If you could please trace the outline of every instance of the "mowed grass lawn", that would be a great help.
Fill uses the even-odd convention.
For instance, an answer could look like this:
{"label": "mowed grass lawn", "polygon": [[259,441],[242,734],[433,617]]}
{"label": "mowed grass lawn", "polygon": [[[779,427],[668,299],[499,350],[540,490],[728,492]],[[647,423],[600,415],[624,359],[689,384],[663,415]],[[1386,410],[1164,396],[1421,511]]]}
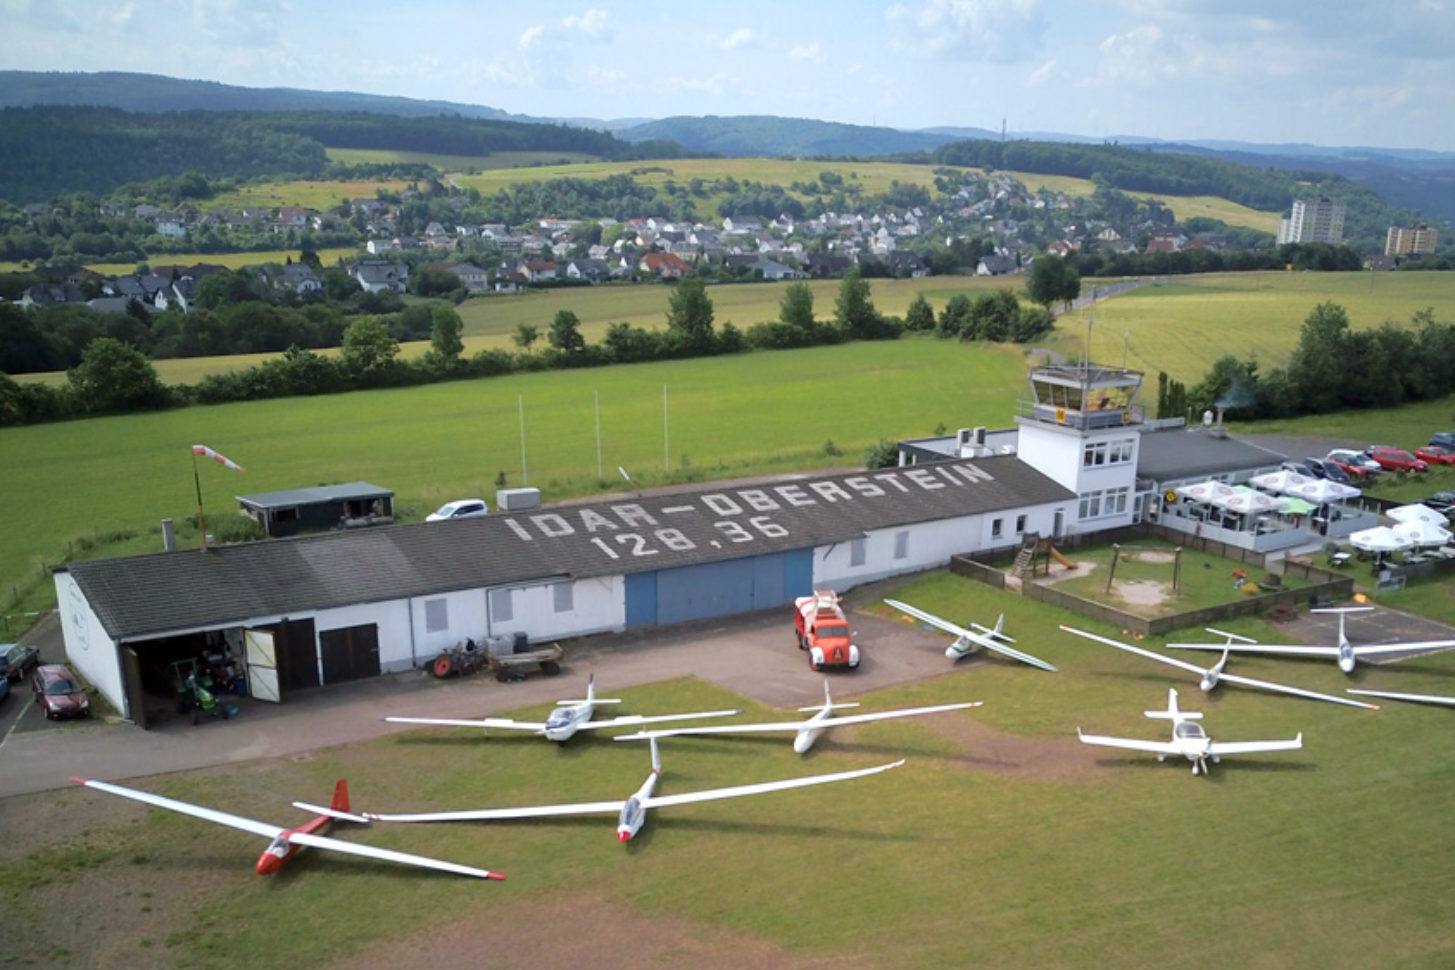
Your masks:
{"label": "mowed grass lawn", "polygon": [[[80,807],[108,795],[77,789],[14,799],[17,811],[54,820],[0,846],[0,884],[10,917],[7,950],[17,961],[42,964],[99,938],[112,965],[181,965],[198,967],[345,966],[353,956],[448,936],[468,947],[528,938],[541,965],[555,965],[568,937],[608,906],[627,934],[665,925],[686,936],[717,931],[751,952],[764,944],[782,950],[783,965],[942,968],[1267,967],[1448,966],[1455,952],[1445,901],[1455,888],[1447,807],[1455,791],[1449,711],[1390,705],[1378,713],[1224,687],[1210,697],[1160,666],[1059,632],[1061,622],[1116,636],[1062,611],[938,572],[891,594],[959,621],[1004,613],[1020,645],[1060,666],[1055,675],[1006,661],[945,663],[946,675],[863,696],[865,710],[981,699],[983,708],[835,731],[800,758],[784,739],[706,738],[664,741],[662,794],[908,760],[896,771],[839,785],[657,810],[632,844],[618,844],[611,815],[564,820],[369,827],[342,837],[497,869],[510,878],[488,885],[318,852],[304,853],[280,877],[258,878],[250,868],[264,841],[159,810],[117,802],[103,815]],[[134,781],[136,786],[287,825],[291,799],[323,800],[337,777],[348,777],[356,808],[375,811],[444,810],[626,797],[647,773],[643,748],[583,735],[562,748],[531,738],[480,738],[477,731],[422,730],[312,754]],[[1140,714],[1163,706],[1172,685],[1216,740],[1305,737],[1302,751],[1227,757],[1207,779],[1192,777],[1185,762],[1158,764],[1153,755],[1078,745],[1075,730],[1161,740],[1169,727]],[[744,720],[794,717],[694,679],[619,691],[631,712],[744,707]],[[1410,690],[1447,686],[1455,658],[1449,654],[1362,672],[1355,682]],[[1332,663],[1240,658],[1245,673],[1338,692],[1349,682]],[[852,675],[835,685],[843,697],[853,693]]]}
{"label": "mowed grass lawn", "polygon": [[[208,516],[236,514],[235,495],[363,479],[397,491],[396,508],[416,520],[447,499],[476,495],[492,499],[500,472],[511,486],[540,485],[547,500],[629,486],[616,470],[623,466],[637,485],[659,484],[671,477],[722,477],[823,467],[858,467],[867,445],[1008,416],[1025,388],[1025,361],[1019,350],[944,342],[926,338],[579,371],[532,374],[345,395],[243,403],[0,430],[0,489],[25,498],[25,510],[0,531],[0,597],[34,579],[41,564],[59,562],[70,540],[117,529],[150,529],[164,516],[180,520],[195,513],[190,444],[206,443],[249,469],[242,475],[205,461],[200,470]],[[597,475],[594,398],[599,393],[603,478]],[[523,475],[520,403],[523,398],[526,437]],[[666,449],[663,424],[664,385],[667,405]],[[829,440],[840,454],[826,453]]]}
{"label": "mowed grass lawn", "polygon": [[[1230,353],[1240,360],[1255,359],[1264,371],[1284,366],[1298,343],[1302,325],[1316,305],[1328,301],[1343,306],[1354,329],[1373,329],[1387,322],[1408,327],[1415,312],[1431,307],[1438,322],[1455,323],[1455,273],[1433,272],[1369,273],[1296,273],[1270,272],[1167,277],[1153,285],[1124,293],[1095,306],[1091,358],[1104,363],[1126,361],[1128,366],[1146,370],[1153,379],[1159,370],[1191,386],[1201,380],[1215,360]],[[1086,312],[1081,312],[1080,325],[1063,316],[1057,332],[1067,353],[1084,354]],[[1088,279],[1082,285],[1092,287],[1097,281]]]}

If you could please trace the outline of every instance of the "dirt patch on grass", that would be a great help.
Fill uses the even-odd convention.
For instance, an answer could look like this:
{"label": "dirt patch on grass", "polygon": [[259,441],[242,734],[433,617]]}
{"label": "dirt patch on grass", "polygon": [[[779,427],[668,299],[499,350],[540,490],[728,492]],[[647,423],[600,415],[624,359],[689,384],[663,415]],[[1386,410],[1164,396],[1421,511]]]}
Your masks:
{"label": "dirt patch on grass", "polygon": [[751,936],[716,929],[674,916],[646,916],[587,893],[551,897],[544,913],[542,900],[523,900],[499,906],[490,921],[459,923],[414,939],[379,944],[330,964],[323,970],[393,970],[400,967],[429,967],[433,970],[474,970],[481,968],[535,970],[546,967],[630,968],[691,967],[706,970],[810,970],[869,967],[850,955],[818,956],[798,955]]}
{"label": "dirt patch on grass", "polygon": [[1157,580],[1130,580],[1128,581],[1113,581],[1112,588],[1114,594],[1133,607],[1158,607],[1168,598],[1169,592],[1167,584]]}
{"label": "dirt patch on grass", "polygon": [[1169,564],[1174,562],[1176,558],[1175,554],[1171,552],[1161,551],[1143,551],[1135,553],[1135,557],[1138,561],[1155,564]]}
{"label": "dirt patch on grass", "polygon": [[1087,785],[1098,779],[1104,770],[1076,738],[1024,738],[999,731],[972,718],[947,718],[931,717],[924,720],[925,725],[940,735],[961,745],[963,752],[948,759],[967,770],[1029,779],[1036,781],[1078,785]]}

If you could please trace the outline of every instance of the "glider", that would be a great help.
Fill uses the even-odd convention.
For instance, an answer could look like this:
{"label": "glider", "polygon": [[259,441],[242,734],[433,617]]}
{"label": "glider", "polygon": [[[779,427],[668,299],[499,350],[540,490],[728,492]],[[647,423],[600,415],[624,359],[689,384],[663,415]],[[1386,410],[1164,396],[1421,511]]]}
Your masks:
{"label": "glider", "polygon": [[953,660],[964,656],[979,648],[996,652],[1028,664],[1054,672],[1058,669],[1049,663],[1006,646],[1002,641],[1016,642],[1002,632],[1004,614],[1000,616],[995,627],[991,628],[974,623],[967,629],[905,603],[892,599],[883,601],[896,609],[948,633],[954,634],[957,638],[946,650],[946,657]]}
{"label": "glider", "polygon": [[388,722],[447,726],[491,728],[531,732],[557,742],[564,742],[571,738],[577,731],[629,726],[679,720],[739,715],[742,709],[655,716],[628,715],[600,720],[594,719],[596,705],[621,703],[620,699],[596,697],[594,691],[594,673],[588,680],[587,696],[583,699],[561,700],[544,722],[519,721],[503,718],[463,719],[448,719],[390,716],[383,718]]}
{"label": "glider", "polygon": [[[1224,672],[1229,656],[1226,647],[1221,659],[1212,668],[1205,668],[1146,649],[1062,625],[1061,630],[1198,674],[1200,678],[1199,685],[1204,692],[1209,692],[1221,682],[1225,682],[1373,710],[1380,709],[1376,705],[1272,682],[1264,681]],[[1231,639],[1244,639],[1231,634],[1209,628],[1209,632],[1217,633]]]}
{"label": "glider", "polygon": [[1287,645],[1250,642],[1243,644],[1168,643],[1168,648],[1181,649],[1226,650],[1284,655],[1330,657],[1336,658],[1339,668],[1346,673],[1352,673],[1358,658],[1386,654],[1414,652],[1426,652],[1455,646],[1455,639],[1358,645],[1351,645],[1346,635],[1345,618],[1347,614],[1373,611],[1374,607],[1342,607],[1309,610],[1313,613],[1333,613],[1339,616],[1337,645]]}
{"label": "glider", "polygon": [[1432,695],[1356,689],[1347,689],[1348,693],[1380,697],[1410,702],[1442,705],[1455,706],[1455,697],[1444,695]]}
{"label": "glider", "polygon": [[1158,762],[1164,761],[1167,755],[1182,755],[1192,762],[1192,774],[1207,776],[1208,762],[1219,763],[1223,755],[1270,751],[1298,749],[1302,747],[1301,732],[1295,739],[1285,740],[1238,742],[1217,742],[1209,738],[1201,726],[1194,722],[1202,717],[1202,713],[1180,711],[1177,702],[1177,690],[1169,689],[1168,706],[1166,710],[1144,712],[1148,718],[1172,720],[1173,724],[1173,736],[1171,742],[1160,742],[1095,735],[1085,735],[1077,728],[1078,738],[1084,743],[1157,753]]}
{"label": "glider", "polygon": [[346,841],[318,834],[333,818],[367,824],[367,818],[349,812],[349,801],[346,783],[342,779],[337,783],[331,806],[327,808],[294,802],[296,806],[315,813],[317,817],[295,828],[289,829],[150,793],[104,782],[71,777],[70,781],[98,790],[255,834],[271,840],[254,867],[259,874],[270,874],[277,871],[303,847],[325,849],[403,864],[435,869],[485,879],[504,879],[504,875],[486,870]]}
{"label": "glider", "polygon": [[555,805],[413,814],[363,813],[366,819],[390,822],[482,821],[592,814],[618,813],[617,835],[620,842],[628,842],[642,827],[649,809],[744,796],[855,779],[885,771],[903,764],[903,760],[875,767],[754,784],[669,795],[654,795],[661,768],[656,737],[648,739],[651,746],[652,771],[636,792],[627,799]]}
{"label": "glider", "polygon": [[794,731],[793,748],[800,755],[810,749],[821,733],[838,726],[906,717],[979,706],[982,702],[966,702],[838,717],[831,715],[834,710],[857,707],[858,702],[834,703],[831,698],[829,685],[826,679],[824,686],[824,704],[801,708],[800,712],[814,712],[808,719],[799,721],[735,724],[694,728],[670,728],[617,736],[615,740],[621,741],[673,736],[775,732]]}

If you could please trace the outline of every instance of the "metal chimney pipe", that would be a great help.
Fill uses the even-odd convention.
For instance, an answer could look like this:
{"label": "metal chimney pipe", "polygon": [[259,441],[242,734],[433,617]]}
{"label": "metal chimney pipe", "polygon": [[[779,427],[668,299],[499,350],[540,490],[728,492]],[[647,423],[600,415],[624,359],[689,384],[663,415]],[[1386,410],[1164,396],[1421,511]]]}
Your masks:
{"label": "metal chimney pipe", "polygon": [[164,551],[169,552],[175,552],[177,548],[176,543],[174,521],[170,518],[163,518],[161,521],[162,537]]}

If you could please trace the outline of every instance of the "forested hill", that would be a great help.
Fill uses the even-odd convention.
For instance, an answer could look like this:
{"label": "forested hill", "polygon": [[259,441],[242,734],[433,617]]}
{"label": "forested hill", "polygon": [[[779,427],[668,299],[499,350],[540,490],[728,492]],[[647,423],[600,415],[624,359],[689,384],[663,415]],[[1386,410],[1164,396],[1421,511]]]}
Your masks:
{"label": "forested hill", "polygon": [[283,88],[255,88],[129,72],[58,72],[0,71],[0,107],[31,107],[44,105],[106,107],[138,112],[213,111],[352,111],[407,116],[451,115],[468,118],[530,122],[543,122],[551,120],[511,114],[497,108],[446,101],[416,99],[347,92],[330,92]]}
{"label": "forested hill", "polygon": [[354,112],[224,112],[132,113],[111,109],[68,107],[0,109],[0,197],[18,203],[42,201],[77,190],[103,195],[125,184],[194,171],[210,177],[279,175],[316,176],[328,166],[325,147],[369,148],[480,156],[499,151],[552,151],[584,153],[610,159],[634,159],[646,151],[655,158],[681,155],[676,145],[633,145],[601,132],[557,125],[442,117],[411,118]]}
{"label": "forested hill", "polygon": [[758,155],[835,157],[852,156],[866,157],[930,150],[955,140],[955,136],[944,133],[903,131],[890,128],[852,125],[805,119],[770,116],[697,117],[679,116],[649,122],[616,132],[621,138],[635,142],[661,138],[696,150],[731,156],[754,156]]}

